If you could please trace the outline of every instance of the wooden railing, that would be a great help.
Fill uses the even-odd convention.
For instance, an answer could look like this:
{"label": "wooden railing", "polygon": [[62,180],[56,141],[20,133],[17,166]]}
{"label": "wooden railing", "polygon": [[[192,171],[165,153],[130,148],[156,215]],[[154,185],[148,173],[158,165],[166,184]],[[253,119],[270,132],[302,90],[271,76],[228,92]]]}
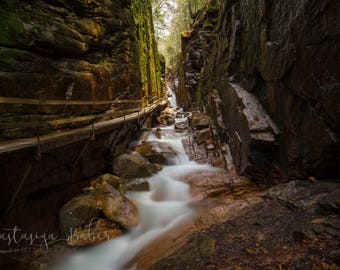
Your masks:
{"label": "wooden railing", "polygon": [[[63,121],[71,123],[79,122],[94,121],[98,120],[104,117],[114,118],[117,117],[134,112],[136,112],[142,109],[150,104],[153,104],[165,99],[165,97],[154,96],[152,99],[128,100],[109,100],[101,101],[95,100],[91,101],[87,100],[44,100],[24,98],[4,97],[0,97],[0,104],[10,104],[31,105],[42,106],[47,105],[51,106],[58,105],[70,106],[68,105],[88,106],[109,105],[113,106],[115,105],[119,105],[124,108],[112,110],[100,114],[96,114],[92,113],[91,115],[70,117],[52,120],[38,120],[40,126],[45,127],[57,125]],[[32,127],[32,122],[0,122],[0,128],[23,127]],[[131,109],[131,106],[127,107],[126,104],[139,104]],[[35,113],[36,116],[41,114]]]}
{"label": "wooden railing", "polygon": [[[101,101],[95,100],[91,101],[87,100],[44,100],[24,98],[4,97],[0,97],[0,104],[10,104],[33,105],[37,106],[37,111],[34,113],[31,121],[6,121],[0,122],[0,128],[3,129],[25,128],[31,130],[31,136],[36,136],[39,145],[41,135],[50,133],[57,130],[62,130],[66,128],[76,128],[84,126],[92,125],[93,129],[93,139],[94,137],[94,124],[108,120],[111,120],[120,117],[124,117],[124,122],[127,115],[138,112],[138,118],[140,113],[145,112],[145,108],[164,101],[167,97],[155,96],[150,99],[145,98],[138,100],[109,100]],[[97,114],[93,113],[83,116],[73,116],[50,120],[45,120],[39,119],[40,114],[38,112],[38,108],[45,105],[52,106],[64,105],[65,106],[83,105],[87,106],[110,105],[112,106],[117,105],[120,107],[113,110],[109,110],[104,113]],[[131,104],[136,104],[136,105],[131,108]]]}

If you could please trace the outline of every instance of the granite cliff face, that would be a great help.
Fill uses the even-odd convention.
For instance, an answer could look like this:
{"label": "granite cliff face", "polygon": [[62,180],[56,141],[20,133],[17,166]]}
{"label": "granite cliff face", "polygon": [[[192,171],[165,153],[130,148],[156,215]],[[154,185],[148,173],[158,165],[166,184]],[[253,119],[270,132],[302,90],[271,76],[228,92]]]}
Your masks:
{"label": "granite cliff face", "polygon": [[257,1],[239,0],[209,1],[202,16],[195,25],[193,31],[182,35],[182,41],[184,79],[179,90],[182,104],[188,106],[190,99],[196,101],[196,105],[203,105],[214,117],[220,129],[220,134],[230,145],[239,172],[251,174],[255,179],[271,181],[275,178],[284,181],[288,178],[305,178],[311,175],[321,178],[333,178],[339,176],[340,148],[339,142],[340,120],[340,69],[338,68],[340,43],[340,4],[337,0],[273,1],[261,0]]}
{"label": "granite cliff face", "polygon": [[[119,97],[125,99],[138,99],[158,95],[161,90],[160,85],[160,69],[157,49],[154,36],[150,1],[92,0],[43,0],[33,1],[5,0],[0,2],[0,97],[26,98],[44,100],[73,100],[77,101],[110,100]],[[33,117],[28,115],[38,113],[39,120],[44,121],[66,118],[72,115],[84,115],[100,113],[108,109],[111,105],[91,106],[42,106],[14,104],[0,104],[0,117],[2,123],[13,122],[13,118],[20,122],[30,121]],[[29,131],[15,132],[19,130],[8,129],[2,129],[1,136],[5,139],[30,135]]]}

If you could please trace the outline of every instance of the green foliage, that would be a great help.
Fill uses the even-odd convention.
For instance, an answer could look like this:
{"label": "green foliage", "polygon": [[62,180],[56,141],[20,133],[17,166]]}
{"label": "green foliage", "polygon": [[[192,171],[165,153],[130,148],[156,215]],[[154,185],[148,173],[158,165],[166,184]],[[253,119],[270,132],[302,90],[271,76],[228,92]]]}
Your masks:
{"label": "green foliage", "polygon": [[193,22],[194,16],[202,6],[206,0],[152,0],[153,14],[155,29],[155,34],[160,52],[166,57],[167,66],[174,66],[176,62],[176,55],[181,49],[181,33],[190,30]]}

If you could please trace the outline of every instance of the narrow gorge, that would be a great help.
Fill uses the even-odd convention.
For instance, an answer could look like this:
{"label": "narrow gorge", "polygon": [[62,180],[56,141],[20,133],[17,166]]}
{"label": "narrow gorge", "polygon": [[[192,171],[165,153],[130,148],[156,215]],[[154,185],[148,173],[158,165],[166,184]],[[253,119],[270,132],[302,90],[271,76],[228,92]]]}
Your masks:
{"label": "narrow gorge", "polygon": [[176,269],[185,270],[312,269],[333,270],[340,269],[340,169],[340,68],[340,2],[335,0],[56,0],[1,0],[0,8],[0,268],[6,270],[71,270]]}

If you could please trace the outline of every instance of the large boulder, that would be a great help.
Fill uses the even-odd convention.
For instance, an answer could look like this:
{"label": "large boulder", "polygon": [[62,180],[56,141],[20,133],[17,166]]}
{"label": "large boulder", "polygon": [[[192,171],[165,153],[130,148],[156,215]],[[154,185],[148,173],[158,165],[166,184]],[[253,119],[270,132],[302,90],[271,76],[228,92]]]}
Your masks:
{"label": "large boulder", "polygon": [[175,120],[177,112],[175,109],[171,108],[168,107],[160,113],[160,114],[157,118],[157,122],[162,125],[171,125],[175,123]]}
{"label": "large boulder", "polygon": [[130,154],[124,154],[116,157],[113,163],[113,170],[114,174],[124,178],[137,178],[146,177],[150,176],[160,170],[159,166],[152,164],[145,158],[138,153],[134,152]]}
{"label": "large boulder", "polygon": [[99,218],[101,211],[101,205],[97,201],[96,195],[89,193],[91,194],[85,194],[75,197],[67,203],[62,207],[59,213],[59,225],[61,233],[64,236],[78,228],[88,224],[94,219]]}
{"label": "large boulder", "polygon": [[91,182],[91,187],[92,187],[100,186],[105,182],[109,184],[113,187],[115,188],[119,188],[120,182],[120,178],[114,175],[108,173],[106,174],[105,174],[98,176],[95,180]]}
{"label": "large boulder", "polygon": [[144,178],[138,178],[134,179],[121,179],[120,191],[124,193],[128,191],[149,191],[150,189],[150,187],[148,181]]}
{"label": "large boulder", "polygon": [[125,228],[129,228],[138,225],[139,220],[137,207],[128,199],[117,190],[108,183],[104,182],[101,188],[97,188],[95,192],[97,192],[98,200],[102,206],[102,210],[107,219],[116,223]]}
{"label": "large boulder", "polygon": [[171,145],[163,142],[155,141],[146,141],[136,147],[135,151],[152,163],[156,163],[161,164],[170,165],[174,162],[173,161],[175,157],[176,159],[177,153],[171,146]]}
{"label": "large boulder", "polygon": [[181,180],[187,183],[191,186],[191,191],[196,199],[204,199],[207,197],[216,197],[222,195],[220,194],[228,195],[233,193],[238,195],[249,192],[257,188],[255,184],[251,182],[248,178],[242,177],[236,177],[227,173],[225,170],[216,169],[212,170],[204,170],[192,172],[182,177]]}

